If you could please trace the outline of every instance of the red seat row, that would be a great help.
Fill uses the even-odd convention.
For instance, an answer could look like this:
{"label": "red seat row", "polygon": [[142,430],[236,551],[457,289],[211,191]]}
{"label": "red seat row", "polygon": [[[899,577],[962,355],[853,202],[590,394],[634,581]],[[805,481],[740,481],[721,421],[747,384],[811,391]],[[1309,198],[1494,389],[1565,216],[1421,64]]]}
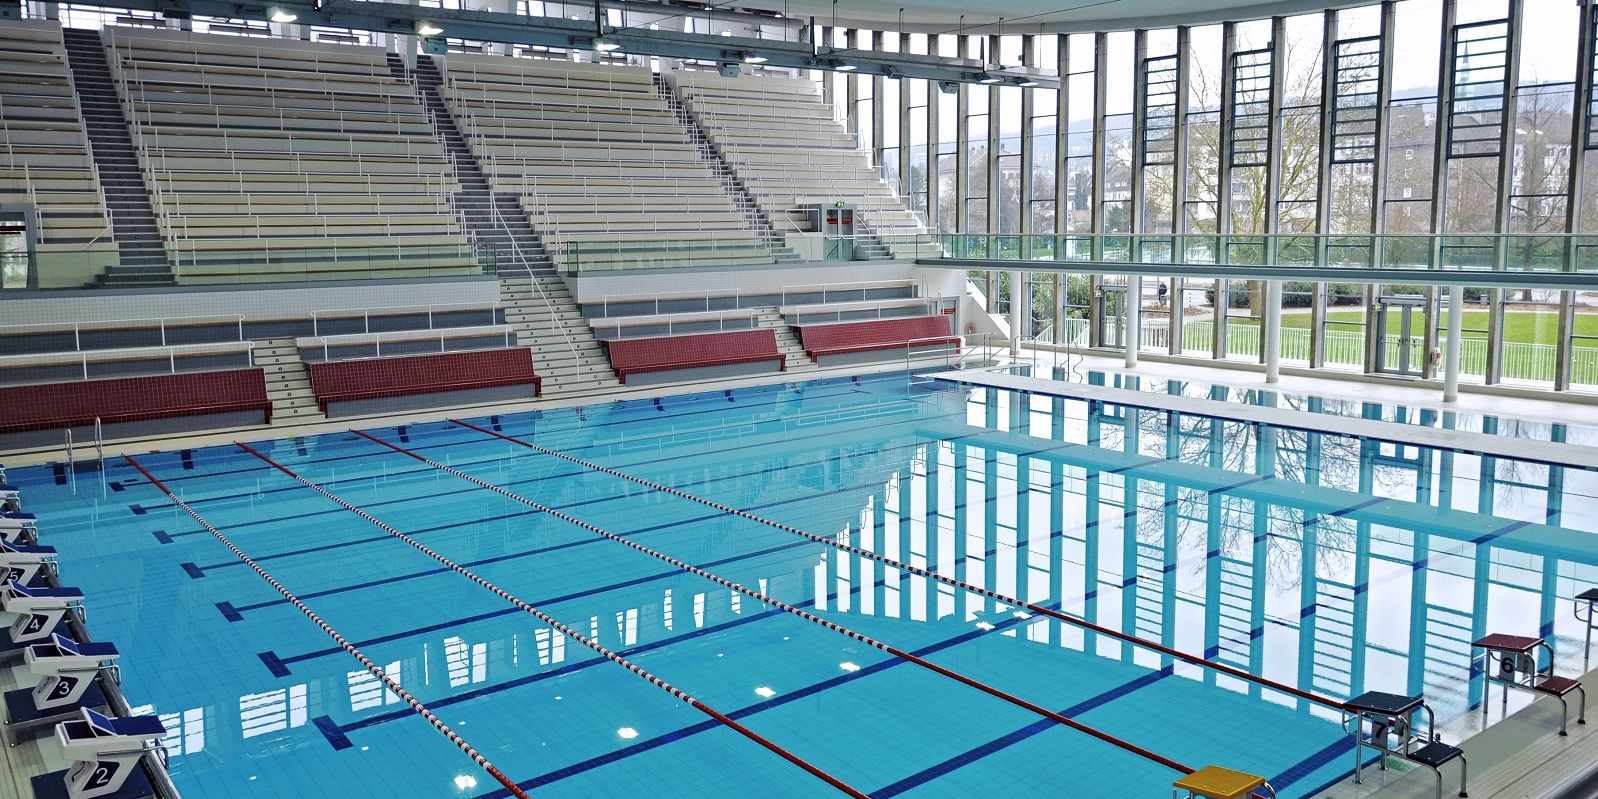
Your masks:
{"label": "red seat row", "polygon": [[606,345],[612,367],[625,385],[630,374],[692,368],[776,361],[780,370],[785,366],[785,356],[778,350],[774,329],[751,330],[680,336],[608,341]]}
{"label": "red seat row", "polygon": [[105,425],[176,417],[261,410],[264,423],[271,420],[272,404],[267,395],[263,369],[244,369],[0,387],[0,434],[94,425],[96,417]]}
{"label": "red seat row", "polygon": [[329,403],[405,396],[450,391],[532,384],[536,395],[541,388],[541,378],[535,374],[530,350],[518,348],[318,363],[309,364],[312,389],[322,411],[326,414]]}
{"label": "red seat row", "polygon": [[913,317],[815,325],[798,326],[801,343],[811,355],[817,357],[883,350],[902,349],[912,346],[959,345],[961,338],[951,334],[951,317],[942,315]]}

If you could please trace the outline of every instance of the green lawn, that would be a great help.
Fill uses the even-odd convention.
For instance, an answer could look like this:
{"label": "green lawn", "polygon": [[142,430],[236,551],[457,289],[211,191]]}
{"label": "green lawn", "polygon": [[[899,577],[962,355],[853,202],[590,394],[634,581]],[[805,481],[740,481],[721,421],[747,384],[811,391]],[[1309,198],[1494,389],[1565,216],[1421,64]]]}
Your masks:
{"label": "green lawn", "polygon": [[[1558,325],[1558,313],[1509,310],[1504,315],[1505,341],[1520,343],[1556,344]],[[1462,318],[1466,337],[1481,337],[1487,326],[1488,313],[1484,310],[1466,310]],[[1575,335],[1598,337],[1598,314],[1577,313],[1575,317]],[[1364,321],[1364,311],[1352,309],[1341,309],[1327,312],[1328,321],[1359,323]],[[1306,311],[1284,312],[1282,325],[1288,328],[1309,328],[1310,314]],[[1398,335],[1401,316],[1395,312],[1388,316],[1388,333]],[[1420,328],[1421,314],[1414,315],[1412,334],[1419,335],[1424,332]],[[1358,330],[1352,325],[1338,325],[1331,329]]]}

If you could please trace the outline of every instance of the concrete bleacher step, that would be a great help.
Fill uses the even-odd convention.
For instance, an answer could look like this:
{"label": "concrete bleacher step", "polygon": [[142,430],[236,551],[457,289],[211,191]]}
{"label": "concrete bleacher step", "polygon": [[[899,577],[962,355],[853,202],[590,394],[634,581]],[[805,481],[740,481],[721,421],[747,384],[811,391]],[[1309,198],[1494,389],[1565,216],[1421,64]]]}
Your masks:
{"label": "concrete bleacher step", "polygon": [[308,368],[302,361],[292,338],[255,340],[254,363],[264,371],[268,397],[273,404],[273,425],[286,425],[324,418],[312,391]]}
{"label": "concrete bleacher step", "polygon": [[[745,225],[756,233],[764,246],[771,251],[777,263],[790,263],[802,260],[790,249],[780,245],[781,239],[753,195],[725,162],[720,153],[712,144],[691,112],[683,106],[673,90],[659,73],[652,76],[656,92],[665,102],[697,151],[701,160],[721,184],[723,191],[731,200],[745,221]],[[779,248],[791,257],[790,261],[778,253]]]}

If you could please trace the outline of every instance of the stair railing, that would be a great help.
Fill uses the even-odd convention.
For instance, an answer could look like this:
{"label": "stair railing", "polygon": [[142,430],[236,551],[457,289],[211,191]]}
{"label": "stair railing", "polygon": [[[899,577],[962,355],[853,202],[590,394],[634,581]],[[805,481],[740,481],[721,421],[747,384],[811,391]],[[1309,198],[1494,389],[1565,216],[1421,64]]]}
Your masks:
{"label": "stair railing", "polygon": [[497,228],[505,232],[507,241],[516,259],[522,266],[528,277],[530,290],[537,295],[549,312],[551,321],[565,342],[573,357],[575,365],[581,367],[581,357],[559,311],[540,285],[533,271],[531,261],[521,247],[515,232],[501,213],[491,194],[489,204],[494,222]]}

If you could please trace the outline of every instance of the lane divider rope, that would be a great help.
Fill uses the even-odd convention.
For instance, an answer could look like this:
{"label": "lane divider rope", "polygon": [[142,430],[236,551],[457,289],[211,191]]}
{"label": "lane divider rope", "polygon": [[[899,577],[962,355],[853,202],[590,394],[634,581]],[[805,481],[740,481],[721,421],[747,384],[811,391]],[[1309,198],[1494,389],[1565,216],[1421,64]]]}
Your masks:
{"label": "lane divider rope", "polygon": [[882,642],[699,568],[468,474],[431,460],[421,455],[360,431],[352,432],[432,466],[638,551],[828,629],[978,690],[1184,774],[1192,774],[1194,769],[1046,708]]}
{"label": "lane divider rope", "polygon": [[358,661],[391,691],[398,696],[518,799],[529,799],[528,795],[473,747],[359,650],[240,549],[184,501],[178,497],[131,456],[124,456],[125,460],[274,588]]}
{"label": "lane divider rope", "polygon": [[795,527],[588,461],[511,436],[456,419],[448,419],[451,423],[595,470],[793,534],[958,588],[987,596],[1001,602],[1068,623],[1078,627],[1171,656],[1178,659],[1341,711],[1343,702],[1258,676],[1249,672],[1090,622],[1053,609],[1007,596],[993,590],[977,587],[951,577],[905,563]]}
{"label": "lane divider rope", "polygon": [[[373,524],[537,618],[561,633],[639,676],[842,792],[857,799],[871,799],[868,795],[795,755],[646,670],[640,667],[490,582],[303,477],[247,445],[235,442],[237,446]],[[387,443],[358,431],[352,432],[391,447]],[[402,450],[398,451],[432,464],[419,456]],[[540,506],[546,512],[553,512]]]}

